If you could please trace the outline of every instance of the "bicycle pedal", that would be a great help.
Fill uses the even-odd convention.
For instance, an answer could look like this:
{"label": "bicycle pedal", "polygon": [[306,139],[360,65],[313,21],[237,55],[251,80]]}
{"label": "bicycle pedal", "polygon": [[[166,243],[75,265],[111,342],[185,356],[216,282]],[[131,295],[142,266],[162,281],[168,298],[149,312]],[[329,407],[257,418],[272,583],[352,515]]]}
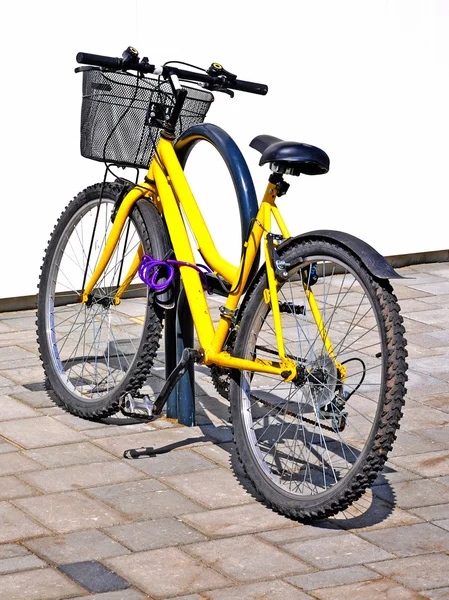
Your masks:
{"label": "bicycle pedal", "polygon": [[126,416],[143,419],[150,420],[153,418],[153,404],[148,395],[144,395],[138,398],[133,397],[130,393],[127,393],[122,400],[120,408],[122,413]]}

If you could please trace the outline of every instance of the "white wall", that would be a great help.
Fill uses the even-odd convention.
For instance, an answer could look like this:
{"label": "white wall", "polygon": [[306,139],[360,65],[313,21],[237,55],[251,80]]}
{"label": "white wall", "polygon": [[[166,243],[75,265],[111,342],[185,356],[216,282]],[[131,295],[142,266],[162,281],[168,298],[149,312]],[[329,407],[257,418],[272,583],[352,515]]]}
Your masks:
{"label": "white wall", "polygon": [[[447,83],[449,68],[449,3],[445,0],[294,0],[275,3],[233,0],[218,4],[201,0],[158,2],[147,0],[80,0],[67,2],[20,0],[1,7],[2,103],[1,157],[3,210],[0,240],[2,267],[0,298],[35,293],[43,250],[57,217],[75,192],[103,177],[102,166],[79,157],[79,117],[81,98],[81,76],[72,74],[77,50],[118,56],[127,45],[134,45],[154,63],[177,59],[205,66],[216,60],[241,78],[269,84],[270,91],[266,98],[237,93],[234,100],[219,94],[207,118],[226,129],[242,149],[253,174],[258,194],[264,190],[268,169],[257,167],[259,155],[247,145],[256,134],[266,133],[319,146],[331,156],[331,171],[324,177],[290,178],[291,192],[279,202],[293,233],[319,228],[332,228],[350,232],[366,240],[385,255],[448,249],[449,93]],[[211,231],[227,257],[237,261],[239,237],[238,210],[224,169],[218,164],[219,175],[213,180],[207,165],[218,163],[209,149],[196,149],[189,170],[200,204],[211,219]],[[216,206],[228,207],[217,215]]]}

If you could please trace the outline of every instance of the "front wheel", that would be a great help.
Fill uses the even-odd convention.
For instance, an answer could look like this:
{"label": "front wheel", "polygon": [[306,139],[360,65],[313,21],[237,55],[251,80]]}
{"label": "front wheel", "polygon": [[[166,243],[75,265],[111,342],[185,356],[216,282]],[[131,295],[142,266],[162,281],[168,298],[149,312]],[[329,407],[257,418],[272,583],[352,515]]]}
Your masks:
{"label": "front wheel", "polygon": [[[52,234],[44,259],[40,276],[37,319],[39,348],[47,380],[47,386],[54,400],[71,413],[86,418],[103,418],[118,411],[121,397],[127,392],[135,393],[141,387],[149,373],[158,347],[162,325],[148,287],[136,276],[128,275],[132,262],[139,251],[158,256],[164,231],[157,209],[149,201],[139,200],[134,206],[125,224],[111,259],[86,303],[80,303],[80,295],[93,272],[102,253],[113,223],[116,207],[122,189],[118,184],[107,183],[91,186],[76,196],[62,214]],[[115,294],[126,279],[131,279],[119,305],[114,302]],[[151,220],[160,226],[151,240],[147,224]]]}
{"label": "front wheel", "polygon": [[[396,299],[388,282],[375,280],[356,257],[342,247],[324,240],[299,242],[288,248],[282,256],[288,266],[288,279],[277,287],[286,356],[296,362],[299,377],[289,383],[275,375],[233,371],[230,389],[230,400],[235,442],[238,455],[249,478],[269,506],[291,518],[314,519],[337,513],[362,495],[381,469],[392,446],[399,423],[405,392],[406,371],[404,330]],[[234,356],[250,359],[276,360],[278,353],[271,307],[266,301],[267,277],[263,275],[254,290],[244,310],[234,349]]]}

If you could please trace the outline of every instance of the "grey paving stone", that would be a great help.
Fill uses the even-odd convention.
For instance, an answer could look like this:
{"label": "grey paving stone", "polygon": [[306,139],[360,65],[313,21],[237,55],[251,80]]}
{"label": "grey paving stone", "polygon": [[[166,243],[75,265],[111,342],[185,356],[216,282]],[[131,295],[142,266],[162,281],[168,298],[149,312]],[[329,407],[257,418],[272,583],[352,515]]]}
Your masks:
{"label": "grey paving stone", "polygon": [[[423,438],[425,438],[444,446],[444,447],[449,448],[449,433],[447,427],[443,426],[442,427],[424,428],[418,434]],[[449,396],[446,396],[444,399],[447,406],[449,412]]]}
{"label": "grey paving stone", "polygon": [[40,464],[16,451],[5,453],[0,461],[0,476],[18,474],[30,471],[40,470],[42,467]]}
{"label": "grey paving stone", "polygon": [[218,590],[212,590],[207,592],[207,598],[211,600],[261,600],[265,599],[274,600],[303,600],[312,599],[310,596],[285,582],[281,580],[274,580],[230,587]]}
{"label": "grey paving stone", "polygon": [[36,345],[36,338],[35,331],[31,330],[25,331],[21,331],[11,328],[10,330],[0,334],[0,347],[9,347],[12,345],[19,344],[23,347],[29,346],[29,350],[30,348]]}
{"label": "grey paving stone", "polygon": [[407,456],[411,454],[423,454],[429,452],[444,450],[447,446],[439,441],[424,437],[422,430],[415,430],[414,433],[403,431],[400,430],[393,446],[393,450],[389,454],[389,460],[394,457]]}
{"label": "grey paving stone", "polygon": [[393,578],[400,583],[412,589],[417,591],[447,586],[449,585],[449,556],[446,554],[440,554],[435,553],[431,554],[402,558],[369,564],[367,566],[387,577]]}
{"label": "grey paving stone", "polygon": [[38,391],[34,392],[30,391],[25,391],[23,392],[18,392],[10,394],[15,398],[35,408],[50,407],[54,407],[55,405],[51,399],[45,391]]}
{"label": "grey paving stone", "polygon": [[290,528],[258,533],[257,536],[272,544],[279,545],[291,542],[315,538],[321,538],[338,535],[343,535],[344,531],[329,521],[318,521],[311,524],[298,524]]}
{"label": "grey paving stone", "polygon": [[428,396],[422,400],[425,406],[430,406],[444,412],[449,413],[449,398],[447,394],[434,394],[436,395]]}
{"label": "grey paving stone", "polygon": [[144,600],[149,598],[148,596],[141,593],[134,589],[129,588],[122,590],[116,591],[97,594],[97,593],[93,596],[79,596],[70,600],[86,600],[86,598],[93,600]]}
{"label": "grey paving stone", "polygon": [[29,496],[36,495],[36,490],[14,476],[7,476],[5,477],[0,477],[0,501]]}
{"label": "grey paving stone", "polygon": [[76,442],[86,440],[81,434],[47,416],[32,418],[3,422],[0,423],[0,434],[26,449],[53,445],[53,446],[65,443]]}
{"label": "grey paving stone", "polygon": [[433,263],[426,263],[414,265],[409,268],[416,272],[420,272],[432,274],[437,276],[442,277],[447,279],[449,275],[449,262],[445,262]]}
{"label": "grey paving stone", "polygon": [[447,358],[447,354],[435,356],[408,359],[409,368],[445,381],[449,381],[449,367]]}
{"label": "grey paving stone", "polygon": [[38,408],[36,409],[40,415],[49,416],[58,416],[65,413],[64,408],[56,406],[52,406],[50,407],[46,407]]}
{"label": "grey paving stone", "polygon": [[209,536],[227,536],[238,535],[275,529],[292,527],[296,524],[290,520],[257,503],[222,509],[213,510],[191,514],[182,514],[181,520]]}
{"label": "grey paving stone", "polygon": [[44,382],[44,373],[41,365],[37,366],[31,367],[19,367],[11,368],[0,370],[0,374],[18,385],[21,385],[38,383],[40,384]]}
{"label": "grey paving stone", "polygon": [[[274,546],[262,541],[254,536],[240,536],[233,538],[228,538],[194,544],[184,547],[185,551],[207,563],[215,569],[235,580],[248,582],[267,577],[274,578],[294,574],[304,573],[312,570],[310,566]],[[266,565],[270,565],[269,572]]]}
{"label": "grey paving stone", "polygon": [[447,331],[443,330],[437,330],[432,332],[424,333],[416,333],[406,332],[407,343],[408,341],[412,344],[418,344],[422,347],[430,349],[437,348],[445,348],[449,343],[447,339]]}
{"label": "grey paving stone", "polygon": [[411,511],[419,517],[427,521],[433,521],[445,519],[449,519],[449,503],[445,503],[447,504],[442,504],[412,509]]}
{"label": "grey paving stone", "polygon": [[167,489],[164,484],[154,479],[146,479],[138,481],[105,486],[98,488],[86,490],[90,495],[107,502],[116,498],[123,498],[125,499],[134,496]]}
{"label": "grey paving stone", "polygon": [[449,501],[449,489],[445,486],[432,479],[420,479],[416,480],[400,482],[394,484],[394,490],[388,485],[374,486],[373,493],[387,502],[394,503],[396,502],[399,507],[406,509],[417,508],[443,502]]}
{"label": "grey paving stone", "polygon": [[210,599],[208,593],[207,596],[205,591],[201,595],[197,594],[191,594],[173,597],[173,600],[206,600]]}
{"label": "grey paving stone", "polygon": [[[108,427],[95,428],[91,429],[85,429],[83,432],[84,435],[93,440],[98,438],[105,439],[140,433],[147,433],[151,431],[156,431],[155,427],[151,426],[147,423],[138,423],[130,422],[129,424],[117,425],[110,424]],[[117,454],[121,456],[123,454]]]}
{"label": "grey paving stone", "polygon": [[134,520],[143,520],[164,518],[203,510],[200,506],[175,491],[168,489],[159,489],[159,490],[151,492],[130,495],[126,496],[122,495],[111,498],[105,499],[107,503],[125,515]]}
{"label": "grey paving stone", "polygon": [[434,356],[443,355],[446,353],[446,349],[442,348],[439,348],[435,345],[434,347],[430,348],[416,344],[417,343],[411,343],[407,338],[407,352],[410,359],[420,358],[430,356]]}
{"label": "grey paving stone", "polygon": [[101,462],[111,460],[116,460],[116,457],[95,446],[92,442],[84,442],[47,447],[24,451],[23,454],[31,458],[46,467],[51,468],[63,467],[73,465],[81,464],[85,465],[91,463]]}
{"label": "grey paving stone", "polygon": [[410,287],[400,286],[396,286],[394,290],[396,297],[401,301],[405,299],[418,298],[422,300],[423,298],[428,297],[433,303],[435,300],[435,296],[426,292],[421,291]]}
{"label": "grey paving stone", "polygon": [[8,442],[1,435],[0,437],[0,455],[3,454],[16,451],[18,450],[18,447]]}
{"label": "grey paving stone", "polygon": [[4,575],[0,577],[0,600],[37,600],[60,600],[63,598],[69,598],[84,592],[83,588],[56,570],[48,568],[28,571],[24,571],[12,574]]}
{"label": "grey paving stone", "polygon": [[31,554],[30,555],[11,558],[0,560],[0,574],[12,573],[14,572],[25,571],[37,568],[43,568],[48,566],[45,562],[36,557]]}
{"label": "grey paving stone", "polygon": [[217,464],[225,467],[229,468],[231,464],[231,457],[233,450],[233,445],[230,443],[226,443],[222,444],[213,444],[196,447],[191,451],[202,456],[203,456]]}
{"label": "grey paving stone", "polygon": [[347,584],[378,579],[382,576],[363,566],[357,565],[355,566],[336,569],[322,570],[314,572],[286,578],[290,582],[302,589],[306,590],[314,590],[320,588],[339,586]]}
{"label": "grey paving stone", "polygon": [[98,560],[106,558],[128,554],[129,550],[100,531],[95,530],[78,531],[70,534],[37,538],[32,540],[25,540],[24,545],[36,554],[56,564],[64,564],[78,562],[85,560]]}
{"label": "grey paving stone", "polygon": [[152,477],[163,477],[188,473],[216,468],[216,464],[202,457],[190,450],[181,450],[142,458],[131,462],[134,467],[143,471]]}
{"label": "grey paving stone", "polygon": [[[434,325],[442,329],[447,329],[449,326],[449,309],[445,306],[435,306],[435,302],[431,305],[429,304],[428,310],[416,312],[408,312],[407,316],[412,319],[431,325]],[[449,281],[445,284],[449,286]]]}
{"label": "grey paving stone", "polygon": [[28,550],[21,545],[15,543],[10,544],[0,544],[0,560],[12,558],[16,557],[25,556],[29,554]]}
{"label": "grey paving stone", "polygon": [[199,503],[210,508],[218,508],[254,502],[254,498],[246,491],[231,472],[222,468],[211,469],[205,478],[202,472],[189,473],[185,474],[161,478],[166,484]]}
{"label": "grey paving stone", "polygon": [[444,519],[446,520],[438,520],[434,522],[436,526],[437,526],[446,530],[449,531],[449,519]]}
{"label": "grey paving stone", "polygon": [[14,500],[14,504],[21,508],[36,519],[59,533],[67,533],[76,530],[105,527],[125,522],[127,521],[126,517],[103,503],[97,501],[80,492],[65,492],[56,494]]}
{"label": "grey paving stone", "polygon": [[84,488],[88,487],[110,485],[122,482],[139,480],[144,478],[144,474],[121,461],[117,460],[90,464],[88,468],[84,465],[76,465],[23,474],[22,479],[39,490],[46,493],[59,492]]}
{"label": "grey paving stone", "polygon": [[17,508],[6,502],[0,502],[0,543],[10,542],[22,539],[48,534],[48,529],[43,526],[32,519]]}
{"label": "grey paving stone", "polygon": [[343,598],[349,598],[352,600],[366,600],[369,598],[378,599],[413,600],[418,600],[422,599],[421,594],[412,591],[393,581],[386,579],[381,579],[373,581],[363,582],[340,586],[333,588],[317,589],[313,591],[315,597],[321,600],[340,600]]}
{"label": "grey paving stone", "polygon": [[125,589],[131,586],[129,583],[115,574],[102,564],[96,561],[82,561],[84,562],[73,563],[59,566],[58,569],[90,592],[99,593]]}
{"label": "grey paving stone", "polygon": [[[436,325],[432,325],[423,323],[419,319],[412,319],[404,316],[404,325],[406,333],[418,334],[425,333],[429,333],[435,331],[442,330]],[[417,297],[413,295],[410,297]]]}
{"label": "grey paving stone", "polygon": [[[408,299],[404,299],[400,302],[401,314],[409,316],[413,312],[424,311],[434,309],[439,309],[440,307],[438,303],[438,297],[427,297],[428,302],[426,302],[421,299],[412,298]],[[407,348],[408,351],[408,345]]]}
{"label": "grey paving stone", "polygon": [[24,358],[8,361],[0,362],[0,370],[5,373],[6,372],[8,373],[13,372],[18,369],[41,369],[41,364],[40,360],[37,355],[29,352],[29,358]]}
{"label": "grey paving stone", "polygon": [[9,333],[10,333],[16,330],[9,325],[2,321],[0,321],[0,334]]}
{"label": "grey paving stone", "polygon": [[154,520],[141,522],[125,525],[121,525],[105,529],[106,533],[126,546],[135,552],[197,542],[205,541],[207,538],[197,531],[191,528],[174,518],[164,518]]}
{"label": "grey paving stone", "polygon": [[106,429],[112,425],[99,421],[93,421],[81,418],[74,415],[68,413],[63,410],[61,411],[55,412],[54,417],[56,420],[78,431],[82,431],[94,429],[98,430],[101,429]]}
{"label": "grey paving stone", "polygon": [[378,475],[373,485],[375,486],[380,485],[388,484],[392,486],[399,482],[416,480],[420,478],[418,474],[414,473],[388,461],[387,462],[382,471]]}
{"label": "grey paving stone", "polygon": [[40,416],[36,412],[36,411],[20,401],[1,394],[0,399],[0,421]]}
{"label": "grey paving stone", "polygon": [[424,406],[419,407],[408,410],[406,406],[404,410],[404,415],[401,421],[401,428],[405,431],[418,433],[423,429],[435,427],[445,426],[449,424],[449,415],[445,412]]}
{"label": "grey paving stone", "polygon": [[390,528],[379,531],[365,532],[360,533],[359,535],[370,542],[397,556],[404,557],[438,551],[449,551],[449,533],[436,526],[429,523],[421,523],[412,525]]}
{"label": "grey paving stone", "polygon": [[3,370],[3,374],[0,374],[0,390],[3,394],[7,394],[10,392],[7,390],[17,384],[10,379],[5,376],[5,372]]}
{"label": "grey paving stone", "polygon": [[7,313],[3,315],[3,323],[4,323],[17,330],[23,331],[30,330],[35,330],[36,326],[36,312],[26,311],[22,311],[15,313]]}
{"label": "grey paving stone", "polygon": [[160,549],[137,553],[127,556],[108,559],[104,562],[117,573],[148,594],[157,598],[164,598],[189,593],[199,592],[205,590],[228,586],[232,582],[215,571],[200,563],[177,548],[170,548]]}
{"label": "grey paving stone", "polygon": [[392,458],[391,462],[397,464],[417,473],[423,477],[433,477],[449,475],[449,449],[436,452],[428,452],[424,454],[417,454],[408,456],[396,457]]}
{"label": "grey paving stone", "polygon": [[449,587],[444,587],[446,588],[442,588],[433,590],[427,590],[423,595],[431,600],[449,600]]}
{"label": "grey paving stone", "polygon": [[355,535],[348,533],[341,536],[330,537],[323,539],[316,539],[288,544],[281,546],[287,551],[320,569],[324,564],[328,568],[335,568],[367,563],[376,560],[381,561],[393,557],[393,555],[361,539]]}
{"label": "grey paving stone", "polygon": [[[447,382],[444,380],[420,373],[409,368],[407,372],[408,377],[407,388],[407,399],[420,401],[432,395],[447,393]],[[423,426],[429,427],[441,425],[442,424],[441,420],[434,423],[429,423]],[[413,427],[413,424],[409,429],[411,430],[420,428],[419,426]]]}

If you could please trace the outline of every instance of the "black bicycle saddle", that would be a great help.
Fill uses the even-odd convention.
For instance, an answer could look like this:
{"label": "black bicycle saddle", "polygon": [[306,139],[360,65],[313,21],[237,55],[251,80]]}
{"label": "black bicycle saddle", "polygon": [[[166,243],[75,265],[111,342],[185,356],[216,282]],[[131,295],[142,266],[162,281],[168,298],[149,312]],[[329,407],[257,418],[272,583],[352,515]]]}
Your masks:
{"label": "black bicycle saddle", "polygon": [[329,157],[324,151],[317,147],[310,145],[296,142],[284,141],[276,137],[268,135],[259,135],[252,140],[249,146],[259,151],[262,155],[259,164],[271,163],[275,172],[297,175],[303,174],[312,175],[324,174],[328,172],[330,163]]}

